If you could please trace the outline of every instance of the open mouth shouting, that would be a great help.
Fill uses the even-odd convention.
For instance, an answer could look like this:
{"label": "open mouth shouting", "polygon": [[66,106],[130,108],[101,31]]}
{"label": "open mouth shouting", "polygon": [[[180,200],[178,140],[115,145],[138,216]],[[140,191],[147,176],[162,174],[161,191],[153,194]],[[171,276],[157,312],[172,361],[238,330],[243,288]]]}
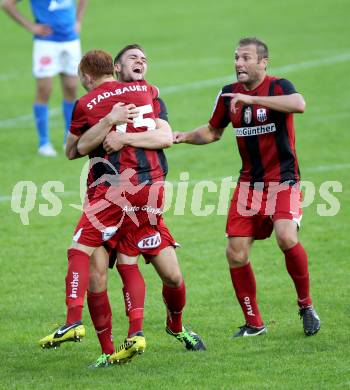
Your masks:
{"label": "open mouth shouting", "polygon": [[249,76],[248,75],[248,73],[246,71],[242,70],[236,70],[237,78],[241,78]]}
{"label": "open mouth shouting", "polygon": [[144,71],[142,66],[140,65],[138,65],[132,68],[132,72],[139,78],[141,77],[139,76],[143,76]]}

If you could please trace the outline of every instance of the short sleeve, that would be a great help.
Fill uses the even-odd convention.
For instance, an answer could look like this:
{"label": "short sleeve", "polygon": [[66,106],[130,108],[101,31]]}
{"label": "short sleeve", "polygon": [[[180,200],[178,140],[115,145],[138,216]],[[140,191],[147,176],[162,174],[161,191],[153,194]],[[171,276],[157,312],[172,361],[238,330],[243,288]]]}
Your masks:
{"label": "short sleeve", "polygon": [[217,129],[226,128],[227,126],[230,122],[230,118],[228,108],[224,101],[224,97],[222,96],[223,90],[221,90],[217,96],[214,107],[212,115],[209,121],[209,123],[212,127]]}
{"label": "short sleeve", "polygon": [[276,79],[276,84],[280,87],[284,95],[288,95],[292,94],[297,93],[297,92],[294,86],[289,80],[285,79],[278,79],[277,81]]}
{"label": "short sleeve", "polygon": [[72,119],[70,127],[69,132],[79,137],[81,136],[88,126],[87,116],[86,115],[79,100],[75,103],[72,114]]}
{"label": "short sleeve", "polygon": [[156,86],[150,85],[151,89],[151,93],[153,100],[157,99],[159,96],[159,90]]}
{"label": "short sleeve", "polygon": [[156,118],[159,118],[164,120],[168,122],[168,116],[167,109],[165,103],[162,99],[158,97],[158,98],[153,101],[154,109],[154,113]]}

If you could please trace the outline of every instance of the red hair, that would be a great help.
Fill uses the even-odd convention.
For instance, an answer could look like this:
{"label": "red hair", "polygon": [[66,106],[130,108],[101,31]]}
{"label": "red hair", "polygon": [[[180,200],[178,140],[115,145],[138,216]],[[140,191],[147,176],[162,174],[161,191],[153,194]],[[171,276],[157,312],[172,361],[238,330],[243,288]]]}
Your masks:
{"label": "red hair", "polygon": [[79,69],[81,73],[85,73],[95,78],[99,78],[100,77],[109,75],[113,76],[114,72],[113,58],[108,52],[101,50],[90,50],[85,54],[81,60],[79,65]]}

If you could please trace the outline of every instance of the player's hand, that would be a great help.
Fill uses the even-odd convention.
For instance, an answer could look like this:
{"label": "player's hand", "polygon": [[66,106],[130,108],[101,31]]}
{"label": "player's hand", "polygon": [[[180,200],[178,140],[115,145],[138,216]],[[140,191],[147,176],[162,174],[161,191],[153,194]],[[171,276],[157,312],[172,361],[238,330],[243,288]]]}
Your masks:
{"label": "player's hand", "polygon": [[107,135],[103,143],[104,148],[108,154],[119,151],[124,146],[123,139],[124,134],[119,133],[114,131],[113,131],[108,134]]}
{"label": "player's hand", "polygon": [[185,142],[186,137],[185,134],[186,133],[178,132],[173,132],[173,143],[176,144],[182,143]]}
{"label": "player's hand", "polygon": [[231,103],[230,108],[233,113],[236,113],[237,111],[237,104],[246,104],[251,105],[249,104],[254,104],[254,97],[249,95],[238,93],[225,93],[220,96],[227,97],[231,97]]}
{"label": "player's hand", "polygon": [[31,32],[35,35],[39,36],[44,37],[51,35],[53,32],[49,25],[43,24],[33,24],[32,29],[31,27]]}
{"label": "player's hand", "polygon": [[139,114],[139,110],[134,104],[130,104],[126,105],[124,103],[118,102],[113,107],[111,111],[107,116],[109,121],[111,125],[119,125],[127,123],[133,123],[133,119],[137,117]]}

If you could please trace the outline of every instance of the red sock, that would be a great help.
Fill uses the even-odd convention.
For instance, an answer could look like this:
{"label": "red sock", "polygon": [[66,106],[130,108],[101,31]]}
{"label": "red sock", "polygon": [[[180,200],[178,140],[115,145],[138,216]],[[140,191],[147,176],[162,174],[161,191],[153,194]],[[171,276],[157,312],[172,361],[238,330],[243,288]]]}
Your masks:
{"label": "red sock", "polygon": [[177,288],[173,288],[163,284],[163,289],[162,293],[163,295],[163,299],[167,308],[167,325],[170,330],[175,333],[178,333],[182,331],[182,311],[186,303],[186,290],[184,280],[181,285]]}
{"label": "red sock", "polygon": [[230,268],[230,271],[232,283],[235,290],[236,296],[240,304],[244,314],[247,324],[256,327],[260,327],[264,325],[258,308],[256,297],[256,283],[253,271],[250,262],[242,267],[236,268]]}
{"label": "red sock", "polygon": [[82,313],[84,302],[89,280],[89,255],[80,250],[74,249],[68,249],[68,269],[65,281],[66,281],[66,297],[67,313],[66,324],[69,325],[82,320]]}
{"label": "red sock", "polygon": [[290,249],[289,249],[284,252],[285,256],[286,266],[289,273],[294,283],[297,292],[298,300],[298,305],[301,307],[305,307],[313,304],[310,295],[309,289],[309,285],[308,260],[306,251],[300,243],[298,243]]}
{"label": "red sock", "polygon": [[102,353],[108,354],[112,354],[115,350],[113,342],[112,331],[112,313],[108,296],[106,289],[105,291],[99,293],[87,292],[87,301],[90,314],[94,327],[102,349]]}
{"label": "red sock", "polygon": [[126,313],[129,319],[129,324],[128,337],[138,332],[142,332],[144,311],[145,293],[145,285],[143,277],[140,272],[137,264],[130,265],[126,264],[121,264],[116,266],[124,285],[123,290]]}

